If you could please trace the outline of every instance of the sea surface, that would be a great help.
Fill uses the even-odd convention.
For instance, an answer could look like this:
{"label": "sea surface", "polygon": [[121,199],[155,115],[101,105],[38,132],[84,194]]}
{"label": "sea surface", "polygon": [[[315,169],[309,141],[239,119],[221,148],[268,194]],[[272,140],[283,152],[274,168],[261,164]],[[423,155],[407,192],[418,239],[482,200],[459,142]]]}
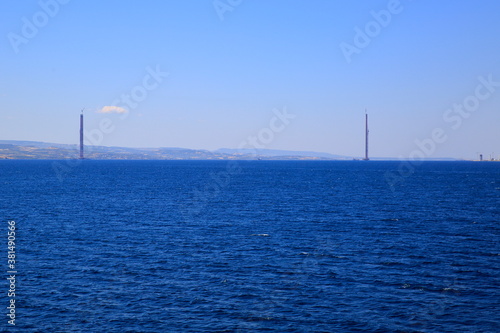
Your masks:
{"label": "sea surface", "polygon": [[1,332],[339,332],[500,332],[500,162],[426,162],[416,165],[395,161],[99,161],[76,161],[0,161],[0,228],[4,229],[2,271],[7,277],[7,222],[16,221],[16,326],[8,325],[8,280],[0,284]]}

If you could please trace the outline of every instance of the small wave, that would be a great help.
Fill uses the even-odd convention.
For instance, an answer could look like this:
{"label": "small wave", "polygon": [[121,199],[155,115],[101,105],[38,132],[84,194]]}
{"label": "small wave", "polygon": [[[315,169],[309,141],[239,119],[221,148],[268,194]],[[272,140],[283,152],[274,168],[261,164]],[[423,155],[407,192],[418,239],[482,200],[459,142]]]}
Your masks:
{"label": "small wave", "polygon": [[446,293],[450,293],[459,294],[460,292],[460,290],[450,287],[446,287],[442,289],[441,292]]}
{"label": "small wave", "polygon": [[253,234],[251,236],[267,237],[271,236],[268,234]]}

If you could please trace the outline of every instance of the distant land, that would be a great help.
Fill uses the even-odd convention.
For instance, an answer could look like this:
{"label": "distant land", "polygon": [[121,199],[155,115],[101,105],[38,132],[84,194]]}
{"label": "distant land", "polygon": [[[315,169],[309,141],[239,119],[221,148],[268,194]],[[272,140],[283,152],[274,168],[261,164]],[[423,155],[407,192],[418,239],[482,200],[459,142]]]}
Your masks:
{"label": "distant land", "polygon": [[[346,156],[320,152],[306,151],[297,151],[262,149],[234,149],[222,148],[213,151],[170,147],[154,148],[138,148],[95,146],[85,146],[85,159],[102,160],[346,160],[361,159],[361,157]],[[62,144],[32,141],[0,140],[0,159],[16,159],[51,160],[74,159],[79,158],[79,146],[75,144]],[[458,160],[451,158],[429,158],[425,160],[452,161]],[[375,157],[370,160],[400,160],[397,158],[391,158]]]}
{"label": "distant land", "polygon": [[[97,160],[259,160],[352,160],[353,157],[316,152],[300,151],[273,150],[261,149],[256,150],[248,149],[237,150],[224,148],[213,151],[205,150],[199,150],[180,148],[137,148],[94,146],[85,146],[85,158]],[[48,159],[52,160],[78,158],[79,154],[79,149],[78,145],[74,145],[29,141],[0,140],[0,159]]]}

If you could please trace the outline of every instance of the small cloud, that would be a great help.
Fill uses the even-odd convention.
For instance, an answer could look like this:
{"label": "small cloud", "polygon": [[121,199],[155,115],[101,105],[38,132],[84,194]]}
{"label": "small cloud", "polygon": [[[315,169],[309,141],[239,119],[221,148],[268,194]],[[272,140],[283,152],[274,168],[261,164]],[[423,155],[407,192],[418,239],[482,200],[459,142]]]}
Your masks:
{"label": "small cloud", "polygon": [[114,113],[123,114],[128,112],[129,111],[125,109],[117,106],[105,106],[100,110],[99,109],[98,113]]}

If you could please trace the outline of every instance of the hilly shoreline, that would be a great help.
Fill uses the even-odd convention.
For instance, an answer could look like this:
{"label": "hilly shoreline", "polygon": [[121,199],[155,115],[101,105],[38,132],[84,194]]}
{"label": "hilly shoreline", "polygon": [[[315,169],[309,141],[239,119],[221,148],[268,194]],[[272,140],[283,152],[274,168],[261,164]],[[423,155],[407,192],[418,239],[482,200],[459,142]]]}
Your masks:
{"label": "hilly shoreline", "polygon": [[[85,146],[85,159],[106,160],[352,160],[352,157],[323,153],[304,151],[294,151],[261,149],[257,150],[247,149],[236,150],[223,148],[214,151],[168,147],[158,148],[137,148],[117,147],[95,146]],[[30,159],[37,160],[48,159],[52,160],[75,159],[79,157],[79,149],[78,145],[61,144],[31,141],[0,140],[0,159]]]}

